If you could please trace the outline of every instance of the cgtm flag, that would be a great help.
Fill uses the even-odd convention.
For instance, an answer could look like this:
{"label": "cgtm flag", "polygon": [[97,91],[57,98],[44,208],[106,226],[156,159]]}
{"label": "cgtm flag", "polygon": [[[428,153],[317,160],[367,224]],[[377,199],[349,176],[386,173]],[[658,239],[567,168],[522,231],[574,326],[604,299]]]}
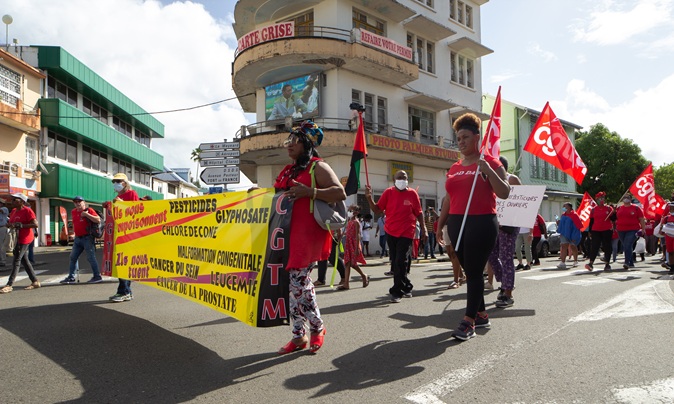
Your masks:
{"label": "cgtm flag", "polygon": [[499,86],[495,102],[492,111],[488,127],[481,146],[481,151],[492,156],[497,157],[500,155],[501,112],[501,87]]}
{"label": "cgtm flag", "polygon": [[581,231],[585,231],[588,227],[590,223],[590,214],[592,210],[597,204],[589,194],[585,192],[582,200],[576,212],[580,218],[582,223]]}
{"label": "cgtm flag", "polygon": [[578,184],[582,183],[583,179],[587,172],[587,168],[573,146],[559,120],[551,109],[548,102],[545,106],[530,135],[523,149],[529,152],[558,168],[573,177]]}
{"label": "cgtm flag", "polygon": [[648,218],[654,218],[658,215],[662,215],[665,211],[667,203],[664,199],[655,193],[654,180],[652,166],[651,162],[630,187],[629,190],[639,201],[643,205],[644,215]]}
{"label": "cgtm flag", "polygon": [[360,187],[360,169],[361,161],[366,158],[367,154],[364,127],[362,113],[362,111],[358,111],[359,122],[350,165],[350,170],[347,182],[345,188],[346,195],[358,194],[357,193]]}

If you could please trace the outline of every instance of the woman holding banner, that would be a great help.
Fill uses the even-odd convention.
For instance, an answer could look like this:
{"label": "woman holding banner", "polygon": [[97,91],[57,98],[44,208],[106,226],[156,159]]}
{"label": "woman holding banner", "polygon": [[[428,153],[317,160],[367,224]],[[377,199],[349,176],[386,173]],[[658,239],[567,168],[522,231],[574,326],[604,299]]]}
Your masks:
{"label": "woman holding banner", "polygon": [[[132,189],[126,174],[122,173],[118,173],[114,175],[112,180],[113,188],[117,195],[113,200],[113,202],[124,201],[139,201],[140,199],[136,191]],[[110,296],[109,300],[113,302],[125,302],[133,299],[131,288],[131,281],[127,279],[121,279],[120,277],[116,295]]]}
{"label": "woman holding banner", "polygon": [[[499,160],[489,155],[482,156],[479,149],[481,121],[475,114],[464,114],[455,121],[453,126],[455,131],[459,150],[463,154],[463,159],[454,164],[449,170],[445,187],[447,192],[440,214],[439,223],[446,223],[451,244],[457,246],[456,253],[467,277],[467,300],[464,318],[452,334],[453,337],[465,341],[475,336],[475,328],[490,327],[490,322],[486,312],[483,294],[484,286],[482,273],[489,256],[495,244],[498,232],[498,225],[496,211],[496,197],[507,199],[511,188],[506,181],[506,172]],[[437,240],[442,240],[442,226],[438,227]]]}
{"label": "woman holding banner", "polygon": [[[310,210],[310,201],[318,199],[328,202],[336,202],[346,199],[346,194],[337,176],[327,163],[322,160],[315,148],[322,142],[323,131],[310,121],[304,121],[299,128],[294,128],[284,144],[293,162],[285,167],[277,177],[274,186],[278,191],[283,191],[293,204],[290,226],[290,245],[288,249],[288,259],[286,268],[289,273],[289,304],[293,338],[284,346],[279,349],[278,354],[286,354],[306,348],[309,343],[311,353],[316,353],[323,344],[325,329],[316,300],[314,285],[309,275],[311,270],[316,262],[328,259],[331,245],[331,233],[319,226]],[[308,322],[311,335],[310,339],[306,338],[305,322]],[[315,187],[312,187],[312,175],[315,180]]]}

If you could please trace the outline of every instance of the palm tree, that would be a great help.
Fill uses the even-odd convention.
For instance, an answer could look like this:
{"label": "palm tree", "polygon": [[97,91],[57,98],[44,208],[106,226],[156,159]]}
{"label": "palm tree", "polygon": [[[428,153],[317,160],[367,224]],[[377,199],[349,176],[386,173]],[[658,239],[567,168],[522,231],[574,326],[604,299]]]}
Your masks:
{"label": "palm tree", "polygon": [[202,160],[200,156],[199,156],[202,151],[201,149],[197,147],[197,148],[193,149],[191,153],[191,160],[196,162],[196,166],[195,181],[199,184],[200,184],[199,179],[199,164],[201,160]]}

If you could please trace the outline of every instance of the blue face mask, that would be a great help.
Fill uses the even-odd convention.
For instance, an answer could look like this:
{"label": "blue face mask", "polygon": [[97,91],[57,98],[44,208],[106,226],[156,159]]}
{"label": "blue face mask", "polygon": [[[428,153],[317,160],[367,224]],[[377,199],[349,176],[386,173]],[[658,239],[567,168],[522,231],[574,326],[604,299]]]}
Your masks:
{"label": "blue face mask", "polygon": [[563,207],[562,209],[562,213],[565,213],[567,210],[567,208]]}

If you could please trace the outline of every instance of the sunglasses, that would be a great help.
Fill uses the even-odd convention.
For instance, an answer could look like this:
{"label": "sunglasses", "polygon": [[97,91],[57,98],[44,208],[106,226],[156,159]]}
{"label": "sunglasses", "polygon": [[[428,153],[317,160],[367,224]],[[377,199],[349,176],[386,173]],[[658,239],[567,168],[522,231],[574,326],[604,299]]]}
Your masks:
{"label": "sunglasses", "polygon": [[123,181],[121,180],[113,180],[112,183],[123,183]]}

